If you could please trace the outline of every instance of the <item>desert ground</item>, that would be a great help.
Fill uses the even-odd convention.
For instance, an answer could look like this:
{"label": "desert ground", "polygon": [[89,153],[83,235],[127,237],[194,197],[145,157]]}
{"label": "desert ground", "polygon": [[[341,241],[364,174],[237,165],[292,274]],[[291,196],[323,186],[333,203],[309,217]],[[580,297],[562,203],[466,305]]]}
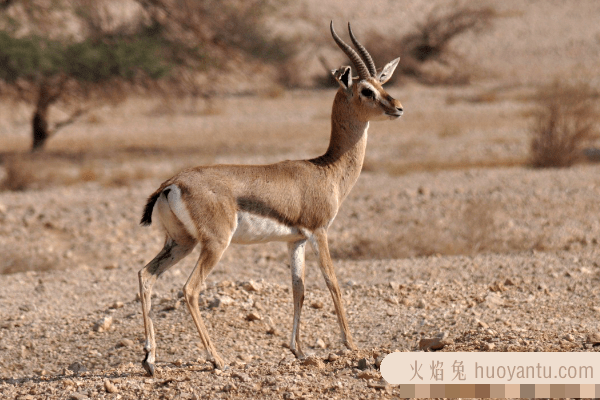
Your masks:
{"label": "desert ground", "polygon": [[[232,245],[207,280],[199,305],[214,344],[229,366],[217,371],[206,354],[180,292],[199,255],[198,249],[163,275],[154,286],[152,314],[157,337],[157,374],[149,378],[142,367],[143,328],[137,272],[160,251],[164,239],[156,227],[143,228],[138,223],[147,197],[165,179],[186,166],[225,163],[253,164],[316,157],[327,149],[334,88],[285,90],[276,86],[259,94],[223,95],[207,100],[133,97],[116,106],[100,106],[53,138],[44,154],[28,155],[30,107],[0,101],[0,178],[3,188],[0,198],[0,397],[22,399],[134,399],[267,398],[300,399],[399,398],[400,388],[383,381],[378,367],[382,357],[393,351],[423,351],[420,340],[444,336],[442,351],[507,352],[600,351],[600,165],[584,160],[569,168],[533,169],[529,164],[530,131],[538,87],[558,80],[584,81],[597,88],[600,56],[599,5],[596,1],[564,2],[505,2],[497,6],[502,14],[490,32],[462,38],[455,45],[481,73],[469,86],[426,86],[407,80],[387,90],[404,104],[405,115],[398,120],[371,123],[364,170],[329,231],[331,252],[358,352],[344,349],[330,296],[311,250],[307,251],[306,293],[301,340],[311,356],[298,361],[289,349],[293,310],[289,261],[285,244]],[[356,26],[398,33],[427,9],[426,2],[377,2],[370,8],[357,1],[342,9],[334,2],[298,2],[299,11],[324,14],[323,36],[330,18],[356,21]],[[388,8],[401,3],[407,7],[390,12]]]}

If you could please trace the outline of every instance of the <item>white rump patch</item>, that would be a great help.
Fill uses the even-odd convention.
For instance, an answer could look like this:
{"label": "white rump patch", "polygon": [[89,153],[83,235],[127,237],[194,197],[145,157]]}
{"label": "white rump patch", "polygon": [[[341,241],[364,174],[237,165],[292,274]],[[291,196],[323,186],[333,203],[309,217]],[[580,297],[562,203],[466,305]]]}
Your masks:
{"label": "white rump patch", "polygon": [[[198,239],[198,231],[185,204],[181,198],[181,191],[177,185],[173,184],[165,188],[157,200],[157,202],[153,211],[153,220],[155,217],[154,213],[158,213],[158,218],[167,232],[176,232],[179,228],[177,223],[173,221],[171,211],[185,228],[188,234],[197,239]],[[165,199],[164,191],[169,191]]]}
{"label": "white rump patch", "polygon": [[287,242],[300,239],[304,237],[300,232],[298,228],[287,226],[273,219],[242,211],[237,211],[237,226],[233,234],[231,241],[233,243],[246,244],[270,242],[271,241],[283,241]]}

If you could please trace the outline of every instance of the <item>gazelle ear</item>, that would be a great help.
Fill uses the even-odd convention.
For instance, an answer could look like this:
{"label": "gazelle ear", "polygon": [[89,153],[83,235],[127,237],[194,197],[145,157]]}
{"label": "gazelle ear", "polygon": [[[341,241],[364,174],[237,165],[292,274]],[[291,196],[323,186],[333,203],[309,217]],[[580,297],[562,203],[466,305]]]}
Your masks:
{"label": "gazelle ear", "polygon": [[400,56],[387,64],[382,70],[377,77],[377,78],[380,82],[382,84],[386,83],[392,76],[400,60]]}
{"label": "gazelle ear", "polygon": [[331,71],[333,76],[343,89],[349,90],[352,84],[352,80],[351,67],[347,66],[343,66],[338,69]]}

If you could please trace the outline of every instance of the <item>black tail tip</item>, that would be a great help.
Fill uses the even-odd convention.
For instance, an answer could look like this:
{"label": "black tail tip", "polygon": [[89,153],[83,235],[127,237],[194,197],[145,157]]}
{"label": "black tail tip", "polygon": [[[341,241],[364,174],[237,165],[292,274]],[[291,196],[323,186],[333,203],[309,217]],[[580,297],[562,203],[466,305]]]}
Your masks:
{"label": "black tail tip", "polygon": [[143,213],[142,217],[140,221],[140,225],[144,226],[148,226],[151,225],[152,221],[152,214],[153,208],[160,194],[160,191],[154,193],[149,197],[145,207]]}

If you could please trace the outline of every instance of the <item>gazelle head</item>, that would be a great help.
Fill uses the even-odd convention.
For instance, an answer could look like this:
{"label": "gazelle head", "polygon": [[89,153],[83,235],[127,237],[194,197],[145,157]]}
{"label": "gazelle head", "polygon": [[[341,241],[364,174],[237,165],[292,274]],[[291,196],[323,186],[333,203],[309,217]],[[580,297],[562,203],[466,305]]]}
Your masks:
{"label": "gazelle head", "polygon": [[348,22],[348,26],[350,37],[358,53],[337,35],[333,27],[333,21],[331,21],[330,27],[333,38],[337,44],[353,63],[358,73],[358,78],[352,78],[351,66],[345,66],[332,71],[333,76],[339,84],[348,101],[353,104],[360,119],[365,121],[387,119],[396,119],[403,115],[403,108],[400,102],[392,97],[381,86],[390,79],[399,62],[400,58],[393,59],[378,73],[371,56],[355,37]]}

